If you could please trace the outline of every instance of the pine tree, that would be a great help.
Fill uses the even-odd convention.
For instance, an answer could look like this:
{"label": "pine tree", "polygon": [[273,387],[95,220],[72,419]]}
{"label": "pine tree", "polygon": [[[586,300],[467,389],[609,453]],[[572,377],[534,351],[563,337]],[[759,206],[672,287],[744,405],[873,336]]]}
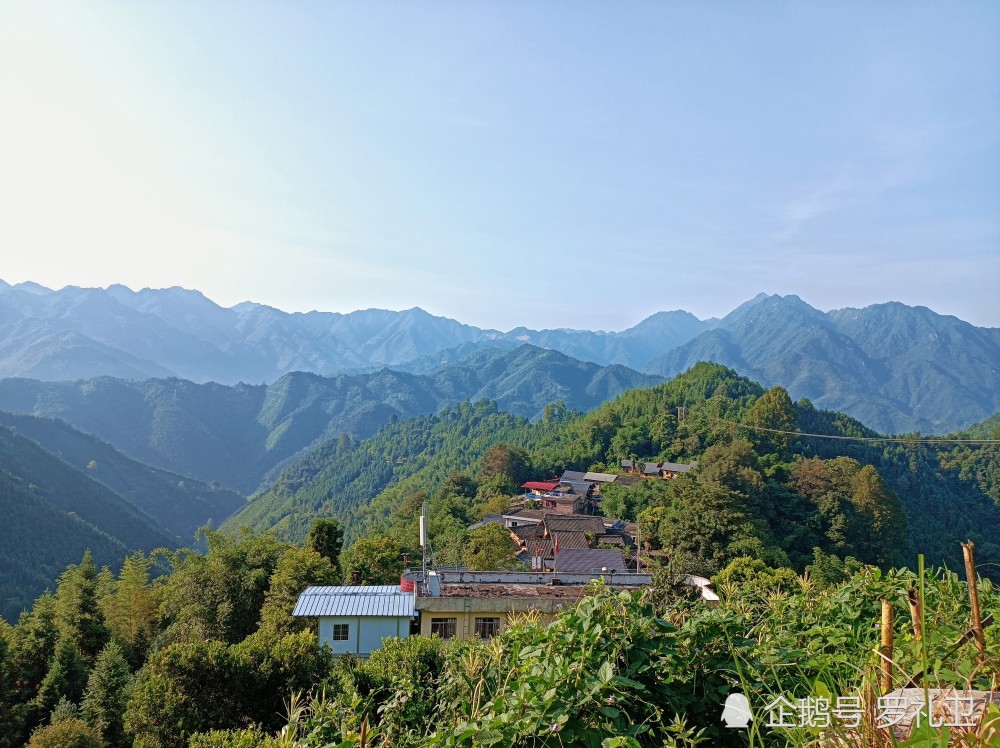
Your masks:
{"label": "pine tree", "polygon": [[118,643],[112,640],[99,655],[89,677],[81,706],[81,712],[85,722],[100,732],[105,742],[111,747],[127,745],[123,724],[123,719],[133,679],[122,648]]}
{"label": "pine tree", "polygon": [[98,601],[98,581],[96,567],[93,557],[88,549],[79,566],[71,566],[59,577],[56,593],[56,624],[61,636],[74,643],[79,653],[88,663],[92,663],[109,639],[109,634]]}
{"label": "pine tree", "polygon": [[143,660],[154,635],[159,617],[159,597],[149,583],[149,573],[152,561],[141,552],[136,552],[126,558],[118,577],[109,591],[101,597],[100,604],[112,637],[125,647],[126,656],[133,665],[138,666]]}
{"label": "pine tree", "polygon": [[47,716],[57,704],[64,698],[75,704],[79,703],[87,683],[87,664],[79,654],[76,643],[68,637],[61,637],[56,646],[55,653],[46,675],[33,701],[36,713]]}

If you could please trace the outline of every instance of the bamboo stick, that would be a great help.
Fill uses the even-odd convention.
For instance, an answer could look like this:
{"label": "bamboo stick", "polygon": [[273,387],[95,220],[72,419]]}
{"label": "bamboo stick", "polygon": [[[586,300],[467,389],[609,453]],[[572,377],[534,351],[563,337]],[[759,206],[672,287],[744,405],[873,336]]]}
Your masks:
{"label": "bamboo stick", "polygon": [[884,694],[892,690],[893,672],[892,658],[893,654],[893,629],[894,613],[891,603],[887,600],[882,600],[881,641],[881,651],[882,655],[881,668],[881,689]]}
{"label": "bamboo stick", "polygon": [[916,589],[911,587],[908,591],[907,595],[914,631],[915,640],[919,641],[922,637],[922,628],[921,603]]}
{"label": "bamboo stick", "polygon": [[962,544],[970,601],[972,620],[972,629],[974,633],[976,646],[979,652],[980,663],[985,664],[986,659],[985,650],[985,644],[978,593],[974,556],[974,542],[970,540]]}

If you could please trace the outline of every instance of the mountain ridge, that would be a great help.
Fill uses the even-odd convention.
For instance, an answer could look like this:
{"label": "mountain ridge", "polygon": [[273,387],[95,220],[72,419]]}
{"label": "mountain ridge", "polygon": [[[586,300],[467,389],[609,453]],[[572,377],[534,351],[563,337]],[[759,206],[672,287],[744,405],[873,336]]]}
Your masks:
{"label": "mountain ridge", "polygon": [[895,302],[821,312],[795,296],[757,294],[721,319],[702,320],[683,310],[657,312],[623,331],[514,328],[506,332],[478,328],[416,308],[400,311],[369,309],[344,314],[318,311],[288,313],[253,301],[223,308],[198,291],[180,288],[131,290],[119,284],[103,290],[68,286],[56,292],[34,284],[0,284],[0,377],[26,377],[48,381],[82,380],[105,374],[135,380],[176,376],[197,383],[275,382],[290,372],[307,371],[322,375],[373,373],[385,368],[425,375],[484,350],[530,344],[604,366],[616,364],[667,378],[702,360],[723,364],[769,385],[783,384],[795,398],[807,397],[825,407],[845,411],[881,431],[938,433],[958,429],[987,417],[1000,407],[1000,328],[976,327],[953,316]]}

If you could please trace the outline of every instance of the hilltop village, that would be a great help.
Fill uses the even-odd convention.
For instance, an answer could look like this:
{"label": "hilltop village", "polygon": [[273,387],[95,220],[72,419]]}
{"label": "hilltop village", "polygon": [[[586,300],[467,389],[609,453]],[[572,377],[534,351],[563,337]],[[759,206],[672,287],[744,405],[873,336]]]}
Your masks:
{"label": "hilltop village", "polygon": [[[494,525],[507,530],[520,571],[472,571],[462,568],[440,568],[428,563],[426,550],[422,567],[405,569],[398,585],[311,586],[301,593],[292,616],[317,620],[319,641],[337,654],[370,655],[387,638],[420,634],[445,639],[493,638],[505,628],[511,616],[535,611],[546,622],[590,591],[595,580],[615,589],[634,591],[650,586],[652,576],[644,572],[638,524],[600,515],[602,487],[612,484],[632,485],[641,480],[670,480],[693,469],[698,463],[621,461],[622,474],[565,470],[556,480],[525,482],[504,514],[488,514],[468,530]],[[685,574],[680,581],[693,587],[704,602],[719,601],[707,578]],[[421,543],[426,547],[426,514],[421,517]]]}

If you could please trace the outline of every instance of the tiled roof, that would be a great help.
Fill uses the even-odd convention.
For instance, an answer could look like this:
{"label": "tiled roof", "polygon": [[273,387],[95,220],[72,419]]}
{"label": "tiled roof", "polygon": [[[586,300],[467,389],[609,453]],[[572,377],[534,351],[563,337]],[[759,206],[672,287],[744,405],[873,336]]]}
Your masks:
{"label": "tiled roof", "polygon": [[560,531],[590,532],[596,535],[606,533],[603,517],[588,515],[564,515],[548,513],[544,517],[543,523],[549,532]]}
{"label": "tiled roof", "polygon": [[670,462],[664,462],[659,469],[662,471],[666,471],[678,473],[683,473],[688,472],[695,466],[691,464],[682,464]]}
{"label": "tiled roof", "polygon": [[543,529],[540,524],[531,524],[527,525],[510,528],[510,532],[519,538],[523,542],[525,541],[541,539],[543,536]]}
{"label": "tiled roof", "polygon": [[301,593],[292,614],[294,616],[375,616],[412,618],[415,614],[413,592],[402,592],[399,585],[370,585],[368,586],[311,586]]}
{"label": "tiled roof", "polygon": [[559,557],[554,564],[558,571],[568,573],[589,573],[604,569],[623,573],[627,571],[622,554],[616,550],[596,549],[572,549],[560,553]]}
{"label": "tiled roof", "polygon": [[587,472],[584,476],[584,480],[593,482],[610,483],[615,481],[618,476],[611,474],[595,472]]}

